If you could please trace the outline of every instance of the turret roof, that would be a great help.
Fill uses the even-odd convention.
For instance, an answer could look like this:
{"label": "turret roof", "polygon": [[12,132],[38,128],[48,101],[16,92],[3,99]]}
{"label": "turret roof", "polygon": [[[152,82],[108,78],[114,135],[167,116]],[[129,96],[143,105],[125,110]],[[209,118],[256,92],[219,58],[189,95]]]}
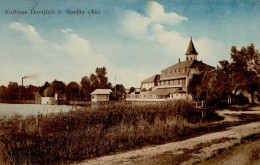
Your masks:
{"label": "turret roof", "polygon": [[196,50],[192,41],[192,36],[187,50],[186,55],[198,55],[197,51]]}

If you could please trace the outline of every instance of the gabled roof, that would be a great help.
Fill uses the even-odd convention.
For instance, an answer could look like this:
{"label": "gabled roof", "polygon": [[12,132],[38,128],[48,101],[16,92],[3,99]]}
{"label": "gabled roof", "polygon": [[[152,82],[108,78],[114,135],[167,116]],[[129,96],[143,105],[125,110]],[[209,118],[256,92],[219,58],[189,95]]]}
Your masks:
{"label": "gabled roof", "polygon": [[197,51],[196,50],[192,41],[192,37],[189,44],[186,54],[187,55],[198,55]]}
{"label": "gabled roof", "polygon": [[196,68],[200,71],[207,71],[212,69],[216,69],[215,68],[202,62],[203,61],[198,61],[196,59],[192,65],[192,67]]}
{"label": "gabled roof", "polygon": [[94,94],[98,95],[101,94],[99,95],[104,94],[110,95],[109,94],[113,91],[110,89],[98,89],[94,90],[91,94],[92,95],[96,95]]}
{"label": "gabled roof", "polygon": [[160,77],[160,75],[155,75],[147,79],[142,81],[142,83],[148,83],[153,82],[157,79],[155,78],[159,79]]}
{"label": "gabled roof", "polygon": [[[162,69],[161,78],[165,78],[165,76],[168,77],[164,72],[166,71],[170,71],[171,72],[167,74],[172,76],[170,77],[184,76],[188,75],[189,69],[192,65],[192,62],[193,64],[194,60],[187,60],[189,61],[184,61],[176,63],[176,64],[169,67],[163,70]],[[184,71],[182,70],[180,73],[179,70],[180,69],[184,69]],[[174,71],[176,70],[177,72]],[[186,67],[186,71],[185,69]]]}
{"label": "gabled roof", "polygon": [[[196,68],[200,71],[204,71],[213,69],[215,68],[206,64],[201,61],[193,60],[189,60],[187,61],[183,61],[169,67],[163,70],[162,71],[161,75],[161,79],[163,79],[171,77],[176,77],[187,76],[189,73],[190,68]],[[164,73],[167,72],[168,72],[168,74]],[[181,72],[179,72],[180,70],[181,68]],[[177,72],[174,71],[176,70]]]}

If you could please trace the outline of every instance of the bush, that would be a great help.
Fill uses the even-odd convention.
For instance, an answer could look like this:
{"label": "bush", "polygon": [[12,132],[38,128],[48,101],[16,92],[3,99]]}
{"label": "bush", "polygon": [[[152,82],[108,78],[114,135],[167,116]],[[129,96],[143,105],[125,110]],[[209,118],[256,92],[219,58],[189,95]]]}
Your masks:
{"label": "bush", "polygon": [[62,113],[33,116],[29,116],[24,119],[20,116],[15,115],[9,119],[2,119],[0,122],[0,150],[1,152],[0,159],[2,163],[13,164],[47,164],[51,163],[77,160],[99,156],[116,151],[126,150],[147,144],[155,144],[178,138],[188,134],[193,133],[202,125],[201,113],[197,110],[187,101],[182,100],[180,101],[163,102],[149,105],[119,104],[96,106],[68,112]]}

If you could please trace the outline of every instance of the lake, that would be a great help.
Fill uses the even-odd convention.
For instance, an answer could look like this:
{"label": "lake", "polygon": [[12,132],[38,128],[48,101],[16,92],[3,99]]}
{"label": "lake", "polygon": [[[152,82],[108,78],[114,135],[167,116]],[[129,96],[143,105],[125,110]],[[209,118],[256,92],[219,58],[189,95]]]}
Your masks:
{"label": "lake", "polygon": [[29,115],[36,115],[39,113],[43,114],[50,113],[64,112],[72,110],[72,106],[66,105],[52,105],[34,104],[10,104],[0,103],[0,118],[5,117],[3,116],[10,117],[16,113],[25,117]]}

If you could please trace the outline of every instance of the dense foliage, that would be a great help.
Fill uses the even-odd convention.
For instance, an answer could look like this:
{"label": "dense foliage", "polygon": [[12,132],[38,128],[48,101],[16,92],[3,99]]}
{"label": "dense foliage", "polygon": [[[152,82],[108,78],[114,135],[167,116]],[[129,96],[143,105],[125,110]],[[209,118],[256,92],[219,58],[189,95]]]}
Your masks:
{"label": "dense foliage", "polygon": [[225,60],[218,62],[221,64],[215,70],[202,73],[198,75],[194,75],[188,87],[188,91],[197,101],[201,100],[205,100],[207,106],[211,106],[220,105],[222,100],[227,100],[228,96],[230,96],[243,99],[241,101],[245,100],[240,93],[238,97],[235,93],[239,90],[246,91],[251,94],[251,103],[254,103],[255,96],[260,89],[260,54],[257,49],[255,49],[253,44],[249,45],[251,46],[243,47],[239,50],[235,47],[231,47],[231,62]]}

